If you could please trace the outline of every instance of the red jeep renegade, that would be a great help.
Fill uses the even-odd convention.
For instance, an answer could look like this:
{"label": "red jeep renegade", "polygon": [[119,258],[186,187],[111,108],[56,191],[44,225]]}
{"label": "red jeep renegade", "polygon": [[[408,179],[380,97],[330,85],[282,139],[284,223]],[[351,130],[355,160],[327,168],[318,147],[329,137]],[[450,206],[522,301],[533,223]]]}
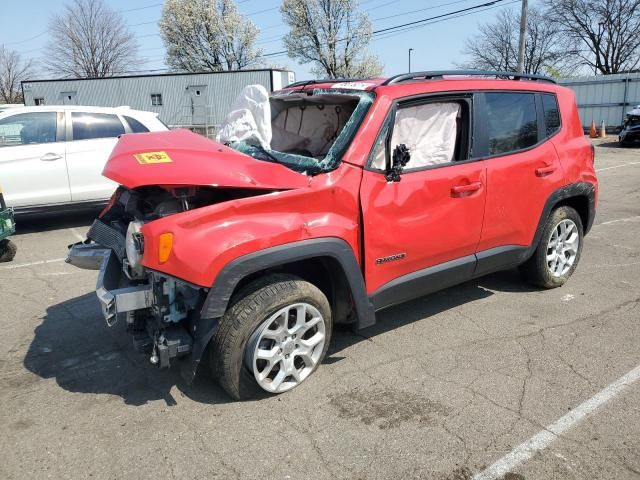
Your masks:
{"label": "red jeep renegade", "polygon": [[527,280],[542,288],[561,287],[578,266],[584,237],[593,223],[597,194],[593,147],[584,137],[573,93],[545,77],[499,72],[423,72],[373,80],[299,82],[271,95],[268,101],[273,137],[269,146],[239,142],[225,146],[184,130],[121,136],[103,173],[121,185],[89,231],[87,241],[71,246],[67,261],[81,268],[99,269],[97,295],[109,326],[122,316],[137,348],[149,354],[151,362],[165,368],[176,362],[189,382],[204,357],[220,385],[236,400],[261,392],[280,393],[296,387],[314,372],[326,354],[334,323],[347,322],[360,329],[376,323],[375,311],[493,272],[518,266]]}

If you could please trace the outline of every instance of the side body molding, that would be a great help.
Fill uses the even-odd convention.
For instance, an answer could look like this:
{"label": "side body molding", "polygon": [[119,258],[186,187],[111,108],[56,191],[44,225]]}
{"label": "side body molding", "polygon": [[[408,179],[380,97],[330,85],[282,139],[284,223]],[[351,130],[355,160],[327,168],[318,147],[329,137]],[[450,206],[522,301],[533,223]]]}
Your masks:
{"label": "side body molding", "polygon": [[354,303],[357,319],[357,328],[363,328],[373,325],[375,321],[374,309],[368,298],[361,269],[350,246],[342,239],[334,237],[327,237],[289,243],[269,248],[242,256],[231,262],[220,272],[208,293],[202,308],[201,314],[202,318],[219,318],[224,314],[232,294],[239,282],[248,275],[269,268],[311,258],[330,257],[336,260],[343,270],[349,285]]}

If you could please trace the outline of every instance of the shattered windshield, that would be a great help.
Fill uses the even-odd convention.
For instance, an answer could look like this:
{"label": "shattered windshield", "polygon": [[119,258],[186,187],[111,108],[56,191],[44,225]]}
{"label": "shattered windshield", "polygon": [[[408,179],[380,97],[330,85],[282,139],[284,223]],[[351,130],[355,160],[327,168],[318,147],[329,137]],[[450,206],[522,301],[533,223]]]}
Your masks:
{"label": "shattered windshield", "polygon": [[[332,170],[339,165],[341,157],[345,152],[373,101],[374,96],[371,92],[335,90],[331,89],[317,89],[310,91],[283,92],[270,97],[267,104],[254,102],[240,115],[235,112],[234,118],[243,118],[235,124],[242,124],[241,130],[227,127],[220,141],[241,152],[260,160],[280,163],[296,171],[311,175]],[[267,128],[260,126],[260,117],[267,114],[266,109],[271,120]],[[255,131],[252,131],[252,120],[255,120]]]}

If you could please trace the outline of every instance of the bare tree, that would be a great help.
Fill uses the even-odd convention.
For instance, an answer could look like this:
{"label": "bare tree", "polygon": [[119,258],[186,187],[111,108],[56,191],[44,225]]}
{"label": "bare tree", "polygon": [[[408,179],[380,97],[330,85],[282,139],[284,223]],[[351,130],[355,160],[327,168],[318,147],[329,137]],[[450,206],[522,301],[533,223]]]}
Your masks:
{"label": "bare tree", "polygon": [[140,67],[140,61],[137,55],[138,44],[119,13],[109,8],[103,0],[75,0],[67,4],[61,14],[53,16],[49,28],[51,37],[47,47],[47,51],[44,62],[45,66],[52,74],[76,77],[104,77],[122,73],[134,67]]}
{"label": "bare tree", "polygon": [[610,74],[634,70],[640,65],[640,0],[543,0],[549,11],[549,16],[573,42],[573,54],[577,56],[581,63],[602,74]]}
{"label": "bare tree", "polygon": [[258,30],[254,24],[241,16],[233,0],[166,0],[159,25],[162,37],[167,49],[166,62],[174,69],[193,72],[204,71],[237,70],[260,64],[261,50],[254,48]]}
{"label": "bare tree", "polygon": [[[520,14],[513,10],[502,10],[494,22],[483,24],[479,26],[479,33],[467,40],[463,51],[470,59],[461,65],[465,68],[469,68],[485,70],[516,71],[518,67],[519,34],[520,26]],[[549,20],[548,16],[540,10],[531,8],[527,17],[527,32],[524,50],[524,61],[523,72],[531,74],[558,74],[567,72],[569,67],[566,54],[566,48],[560,28]]]}
{"label": "bare tree", "polygon": [[358,0],[284,0],[281,9],[284,22],[289,25],[290,30],[283,40],[290,57],[302,64],[313,63],[311,71],[316,75],[332,78],[349,78],[378,76],[382,70],[382,65],[376,57],[366,51],[372,35],[372,27],[367,15],[359,11]]}
{"label": "bare tree", "polygon": [[30,60],[23,61],[19,53],[15,51],[7,49],[3,46],[0,46],[0,100],[4,103],[23,103],[22,91],[20,82],[28,78],[33,72],[33,62]]}

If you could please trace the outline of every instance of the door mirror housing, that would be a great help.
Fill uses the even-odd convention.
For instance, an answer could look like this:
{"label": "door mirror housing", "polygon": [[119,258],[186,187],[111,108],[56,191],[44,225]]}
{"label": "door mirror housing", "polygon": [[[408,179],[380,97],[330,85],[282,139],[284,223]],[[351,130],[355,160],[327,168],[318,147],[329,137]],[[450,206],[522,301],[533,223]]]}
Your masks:
{"label": "door mirror housing", "polygon": [[410,159],[410,152],[408,147],[404,144],[399,144],[394,148],[390,164],[386,170],[385,177],[389,182],[399,182],[401,178],[400,175]]}

